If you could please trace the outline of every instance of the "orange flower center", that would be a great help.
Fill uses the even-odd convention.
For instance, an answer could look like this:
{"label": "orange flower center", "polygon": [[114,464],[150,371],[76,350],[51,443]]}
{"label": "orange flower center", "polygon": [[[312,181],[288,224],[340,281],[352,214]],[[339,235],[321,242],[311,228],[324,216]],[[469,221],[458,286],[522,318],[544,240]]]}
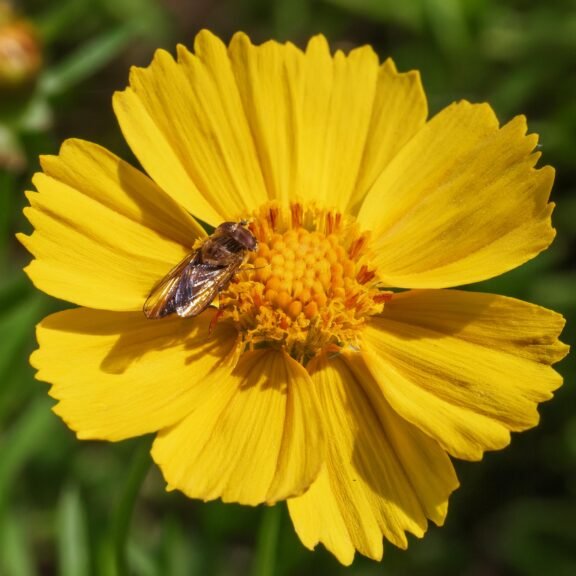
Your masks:
{"label": "orange flower center", "polygon": [[369,240],[367,233],[361,234],[354,220],[335,212],[311,208],[306,210],[299,204],[292,204],[290,211],[283,212],[273,205],[262,208],[251,221],[250,228],[260,244],[258,250],[250,255],[243,269],[220,296],[221,316],[236,323],[248,347],[277,346],[283,348],[298,361],[305,363],[321,350],[332,349],[337,350],[345,346],[359,347],[359,335],[367,317],[381,312],[391,293],[378,290],[375,269],[370,265]]}

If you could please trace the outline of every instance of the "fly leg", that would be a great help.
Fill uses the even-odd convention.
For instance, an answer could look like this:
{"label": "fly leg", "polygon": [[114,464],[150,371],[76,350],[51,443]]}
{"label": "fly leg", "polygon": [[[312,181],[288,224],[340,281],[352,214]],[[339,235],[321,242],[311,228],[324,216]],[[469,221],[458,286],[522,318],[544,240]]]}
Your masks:
{"label": "fly leg", "polygon": [[223,314],[223,310],[218,306],[216,312],[210,322],[209,327],[209,337],[213,332],[216,327],[217,323],[219,319],[222,315]]}

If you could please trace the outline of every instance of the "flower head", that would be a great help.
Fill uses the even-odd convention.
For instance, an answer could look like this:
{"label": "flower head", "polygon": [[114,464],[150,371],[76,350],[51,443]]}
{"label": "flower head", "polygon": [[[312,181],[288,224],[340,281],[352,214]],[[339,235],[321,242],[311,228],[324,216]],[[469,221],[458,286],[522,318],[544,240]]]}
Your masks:
{"label": "flower head", "polygon": [[[152,453],[168,484],[191,497],[255,504],[286,500],[298,535],[308,548],[321,542],[346,565],[356,552],[380,559],[383,539],[406,548],[408,532],[422,537],[429,521],[444,523],[449,495],[459,485],[449,456],[472,460],[510,443],[510,432],[530,428],[538,422],[537,403],[549,399],[562,380],[550,366],[568,350],[557,340],[564,320],[554,312],[507,297],[450,289],[501,274],[538,255],[553,239],[548,199],[554,174],[550,166],[537,169],[536,136],[527,134],[523,116],[501,127],[489,106],[459,102],[427,120],[427,106],[418,73],[399,74],[389,59],[381,65],[370,47],[332,55],[323,36],[313,38],[305,51],[273,42],[254,47],[243,33],[235,35],[228,47],[208,32],[198,34],[193,53],[179,46],[177,60],[161,50],[147,69],[132,69],[129,88],[114,97],[114,108],[124,135],[148,176],[95,144],[68,140],[57,157],[44,157],[26,213],[35,231],[19,238],[35,257],[26,272],[41,290],[80,306],[48,317],[38,327],[39,347],[31,361],[58,401],[55,410],[81,438],[116,440],[157,431]],[[174,314],[148,321],[141,310],[151,292],[173,267],[208,241],[196,218],[213,226],[243,220],[259,245],[219,289],[218,305],[188,319]]]}

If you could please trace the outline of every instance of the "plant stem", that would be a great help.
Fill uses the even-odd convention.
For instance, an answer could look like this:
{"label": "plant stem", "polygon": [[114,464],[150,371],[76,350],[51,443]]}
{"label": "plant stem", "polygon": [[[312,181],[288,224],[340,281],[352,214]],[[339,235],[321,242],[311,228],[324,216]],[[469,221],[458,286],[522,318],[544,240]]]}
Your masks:
{"label": "plant stem", "polygon": [[116,572],[117,576],[125,576],[129,574],[127,556],[127,547],[129,531],[135,504],[143,482],[150,467],[151,459],[149,454],[150,450],[151,439],[146,438],[138,448],[131,465],[120,499],[113,522],[114,536],[114,548],[116,563]]}
{"label": "plant stem", "polygon": [[281,524],[281,518],[282,508],[278,505],[274,506],[266,507],[262,515],[261,523],[258,535],[257,545],[253,568],[252,572],[252,576],[276,576],[276,561],[279,536]]}

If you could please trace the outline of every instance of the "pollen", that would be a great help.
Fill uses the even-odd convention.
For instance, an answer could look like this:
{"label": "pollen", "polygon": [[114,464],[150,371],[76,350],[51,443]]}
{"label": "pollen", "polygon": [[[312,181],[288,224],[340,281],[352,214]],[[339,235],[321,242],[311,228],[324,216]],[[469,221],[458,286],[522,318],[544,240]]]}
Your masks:
{"label": "pollen", "polygon": [[235,323],[248,348],[277,347],[282,348],[303,364],[324,349],[337,351],[346,346],[360,347],[362,328],[369,317],[381,313],[391,293],[380,289],[374,266],[370,262],[370,248],[369,235],[361,232],[353,219],[336,212],[312,208],[305,209],[299,204],[293,204],[290,210],[283,211],[274,205],[266,206],[256,213],[250,223],[250,228],[259,243],[258,250],[250,255],[243,267],[220,297],[221,318]]}

